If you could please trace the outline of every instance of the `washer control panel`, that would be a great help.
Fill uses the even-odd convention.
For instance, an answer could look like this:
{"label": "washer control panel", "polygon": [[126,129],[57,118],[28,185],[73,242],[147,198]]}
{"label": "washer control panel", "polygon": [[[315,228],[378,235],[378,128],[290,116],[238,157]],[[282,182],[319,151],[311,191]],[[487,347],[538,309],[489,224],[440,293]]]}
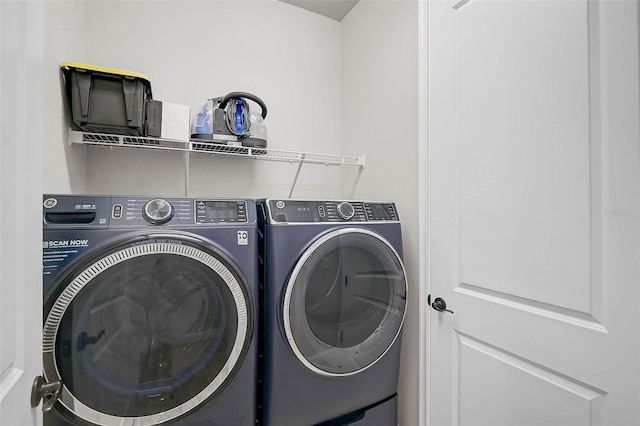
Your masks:
{"label": "washer control panel", "polygon": [[379,221],[399,221],[394,203],[384,202],[338,201],[283,200],[268,200],[267,204],[272,222],[277,223],[302,223],[325,222],[356,222]]}
{"label": "washer control panel", "polygon": [[175,197],[162,198],[130,196],[49,195],[44,195],[43,200],[43,219],[45,227],[74,228],[102,228],[174,227],[244,224],[256,223],[255,201],[248,199],[218,199]]}

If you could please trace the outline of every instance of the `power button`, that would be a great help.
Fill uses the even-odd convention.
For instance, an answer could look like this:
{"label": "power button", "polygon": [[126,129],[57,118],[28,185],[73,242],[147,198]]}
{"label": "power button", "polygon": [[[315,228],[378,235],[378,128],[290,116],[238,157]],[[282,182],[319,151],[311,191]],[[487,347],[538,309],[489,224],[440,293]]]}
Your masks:
{"label": "power button", "polygon": [[115,219],[120,219],[122,216],[122,212],[123,208],[122,205],[118,204],[117,204],[113,206],[112,213],[112,217]]}

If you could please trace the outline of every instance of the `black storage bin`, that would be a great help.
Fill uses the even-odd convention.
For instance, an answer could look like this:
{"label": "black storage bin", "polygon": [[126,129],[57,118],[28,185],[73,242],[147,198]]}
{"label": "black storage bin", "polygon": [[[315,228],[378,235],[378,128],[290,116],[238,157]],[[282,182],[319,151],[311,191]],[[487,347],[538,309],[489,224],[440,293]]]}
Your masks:
{"label": "black storage bin", "polygon": [[139,136],[144,136],[147,99],[152,99],[151,86],[149,77],[140,73],[74,62],[65,62],[60,65],[64,75],[73,123],[82,131],[94,133],[106,133]]}

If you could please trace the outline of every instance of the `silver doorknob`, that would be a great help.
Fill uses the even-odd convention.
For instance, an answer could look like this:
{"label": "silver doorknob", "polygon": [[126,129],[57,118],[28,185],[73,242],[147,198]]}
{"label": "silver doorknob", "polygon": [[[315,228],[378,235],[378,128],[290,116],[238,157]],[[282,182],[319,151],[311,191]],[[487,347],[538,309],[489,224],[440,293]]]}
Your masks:
{"label": "silver doorknob", "polygon": [[447,309],[447,306],[445,300],[439,297],[435,298],[432,304],[431,303],[432,308],[440,312],[449,312],[453,314],[454,312],[451,310]]}

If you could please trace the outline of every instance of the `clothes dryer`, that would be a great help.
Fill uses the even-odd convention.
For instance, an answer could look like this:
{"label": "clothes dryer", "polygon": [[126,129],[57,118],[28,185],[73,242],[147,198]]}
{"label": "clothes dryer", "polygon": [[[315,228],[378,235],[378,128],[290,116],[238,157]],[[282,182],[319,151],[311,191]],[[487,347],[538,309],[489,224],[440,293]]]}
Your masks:
{"label": "clothes dryer", "polygon": [[207,425],[254,425],[256,420],[257,312],[258,289],[257,232],[255,201],[243,199],[165,198],[119,196],[45,195],[43,201],[43,266],[44,298],[43,373],[45,382],[56,383],[61,391],[44,401],[44,426],[73,425],[134,425],[177,424],[186,426]]}
{"label": "clothes dryer", "polygon": [[265,199],[259,202],[258,212],[261,235],[260,252],[261,264],[261,302],[262,306],[259,417],[265,426],[296,426],[353,424],[357,425],[396,426],[396,394],[399,372],[401,331],[406,309],[407,281],[402,259],[401,227],[394,203]]}

